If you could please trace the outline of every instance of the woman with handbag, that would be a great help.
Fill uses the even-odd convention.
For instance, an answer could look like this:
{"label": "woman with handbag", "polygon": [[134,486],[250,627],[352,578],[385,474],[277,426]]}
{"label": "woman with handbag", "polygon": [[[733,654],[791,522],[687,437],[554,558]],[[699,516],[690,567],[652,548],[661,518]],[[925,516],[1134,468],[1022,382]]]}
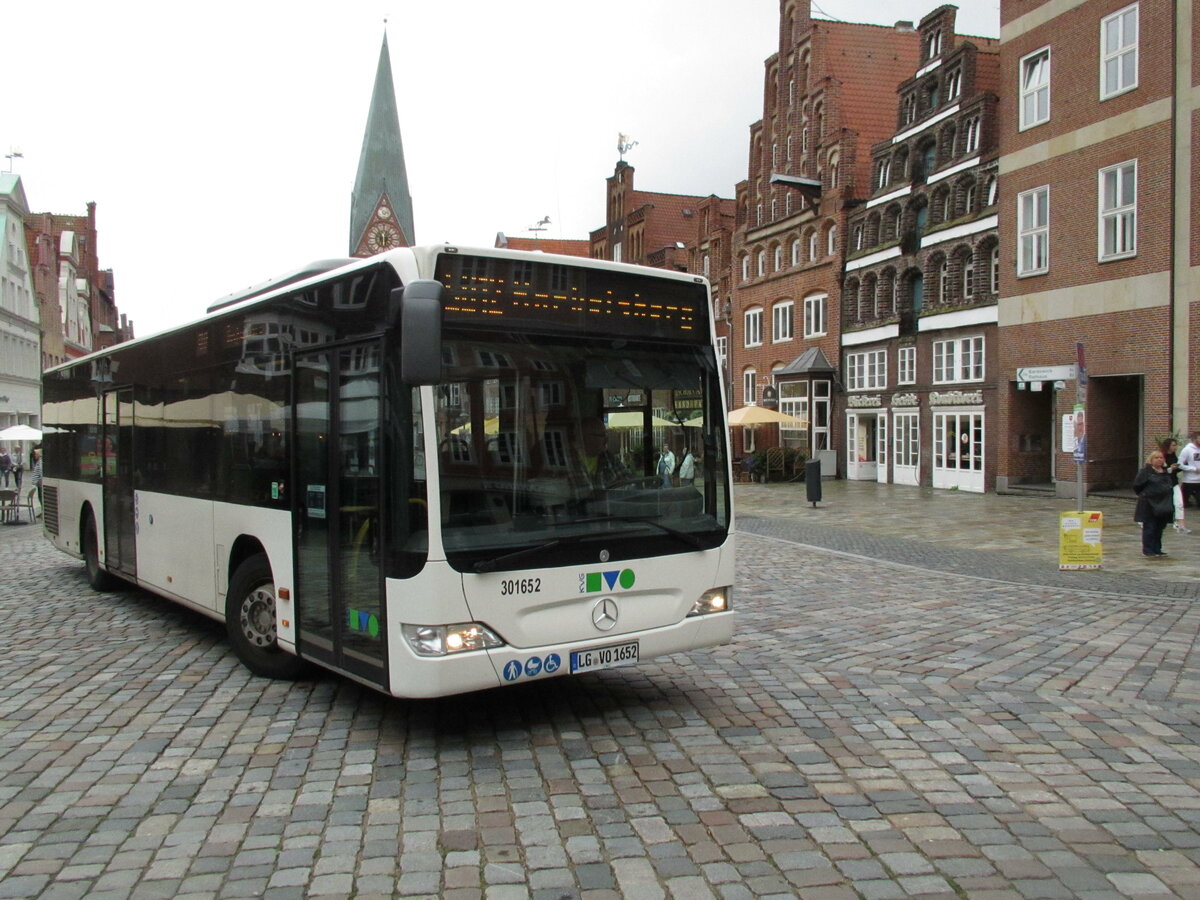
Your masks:
{"label": "woman with handbag", "polygon": [[1133,488],[1138,497],[1135,519],[1142,523],[1142,546],[1143,556],[1157,558],[1166,556],[1162,549],[1162,533],[1174,517],[1173,486],[1173,473],[1167,468],[1162,450],[1156,449],[1147,456],[1146,464],[1138,473],[1134,480]]}

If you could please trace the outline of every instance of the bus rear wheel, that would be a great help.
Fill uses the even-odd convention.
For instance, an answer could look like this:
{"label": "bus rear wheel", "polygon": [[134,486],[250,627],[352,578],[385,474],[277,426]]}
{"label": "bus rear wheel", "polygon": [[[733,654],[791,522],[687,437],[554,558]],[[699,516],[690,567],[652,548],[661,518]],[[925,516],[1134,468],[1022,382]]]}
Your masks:
{"label": "bus rear wheel", "polygon": [[84,561],[87,578],[90,587],[94,590],[102,592],[113,591],[117,586],[117,579],[106,570],[100,560],[98,534],[93,514],[89,510],[85,515],[82,539]]}
{"label": "bus rear wheel", "polygon": [[226,629],[235,653],[244,665],[255,674],[268,678],[291,679],[299,677],[308,668],[303,660],[282,650],[277,644],[276,601],[274,581],[268,559],[264,554],[257,554],[241,563],[232,576],[226,602]]}

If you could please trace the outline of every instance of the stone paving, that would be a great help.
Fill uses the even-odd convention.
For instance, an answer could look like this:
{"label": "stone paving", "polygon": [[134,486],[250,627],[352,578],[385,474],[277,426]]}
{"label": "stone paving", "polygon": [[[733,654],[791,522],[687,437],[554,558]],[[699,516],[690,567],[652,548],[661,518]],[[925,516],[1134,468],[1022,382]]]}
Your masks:
{"label": "stone paving", "polygon": [[[1021,499],[876,492],[836,483],[817,511],[772,485],[739,487],[739,627],[733,644],[619,669],[428,702],[395,701],[330,674],[291,684],[255,679],[234,660],[219,625],[139,591],[92,594],[80,564],[52,550],[31,527],[0,528],[6,575],[0,599],[0,898],[298,898],[303,897],[608,898],[1200,897],[1200,618],[1182,580],[1166,569],[1115,567],[1102,573],[1059,573],[1040,546],[1005,547],[1011,520],[1034,519]],[[1112,578],[1118,590],[1099,590],[1061,575]],[[948,528],[958,531],[951,541],[918,540]]]}

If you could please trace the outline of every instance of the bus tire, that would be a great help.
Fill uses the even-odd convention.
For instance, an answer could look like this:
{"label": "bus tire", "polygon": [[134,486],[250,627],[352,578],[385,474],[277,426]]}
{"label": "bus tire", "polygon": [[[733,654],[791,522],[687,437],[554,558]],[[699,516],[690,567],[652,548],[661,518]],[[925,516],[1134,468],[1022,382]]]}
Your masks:
{"label": "bus tire", "polygon": [[93,514],[89,510],[85,514],[82,537],[82,547],[88,584],[94,591],[105,592],[114,590],[117,586],[117,579],[106,570],[100,560],[98,534]]}
{"label": "bus tire", "polygon": [[243,561],[233,573],[226,599],[226,627],[230,642],[238,658],[253,674],[274,679],[295,679],[307,669],[305,662],[298,657],[281,649],[277,644],[276,601],[273,575],[267,557],[263,554],[257,554]]}

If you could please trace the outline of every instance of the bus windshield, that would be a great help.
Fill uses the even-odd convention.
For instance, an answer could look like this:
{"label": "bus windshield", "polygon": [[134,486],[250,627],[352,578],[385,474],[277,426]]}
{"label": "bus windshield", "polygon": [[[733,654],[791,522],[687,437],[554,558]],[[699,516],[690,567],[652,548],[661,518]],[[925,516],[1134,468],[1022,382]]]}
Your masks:
{"label": "bus windshield", "polygon": [[544,337],[487,330],[447,330],[443,347],[443,383],[435,389],[443,541],[450,564],[461,572],[482,572],[670,554],[719,546],[725,539],[730,517],[717,365],[710,346],[591,337]]}

